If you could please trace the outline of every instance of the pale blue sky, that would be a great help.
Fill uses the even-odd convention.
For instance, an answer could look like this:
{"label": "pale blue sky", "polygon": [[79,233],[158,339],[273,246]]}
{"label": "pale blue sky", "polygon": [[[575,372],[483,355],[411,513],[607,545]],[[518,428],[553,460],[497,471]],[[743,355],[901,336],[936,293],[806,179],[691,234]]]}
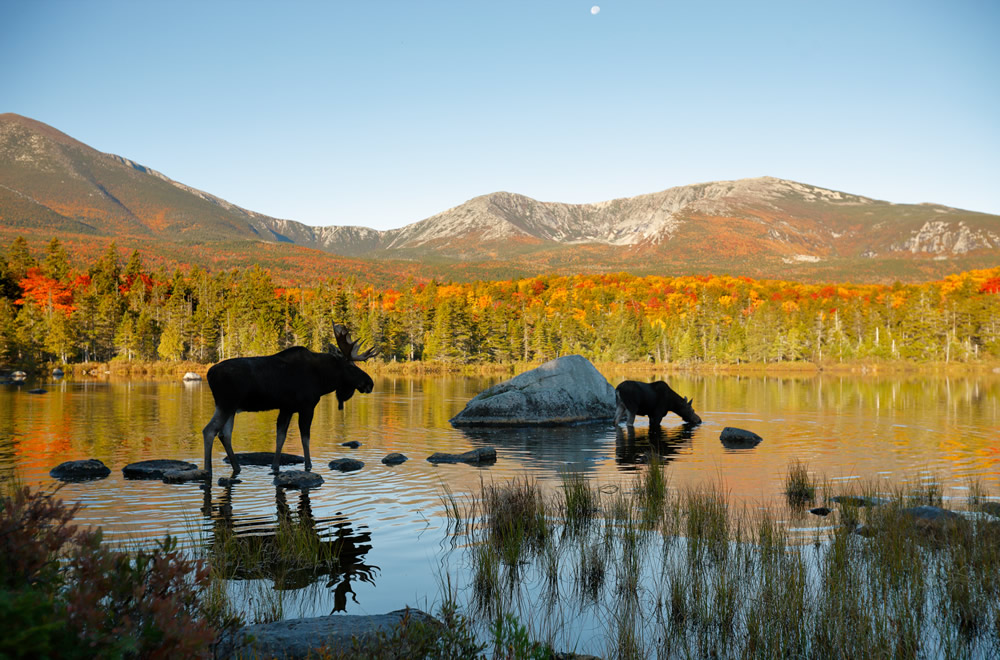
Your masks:
{"label": "pale blue sky", "polygon": [[402,226],[491,191],[508,190],[546,201],[592,202],[707,181],[771,175],[896,202],[933,202],[1000,214],[1000,1],[670,2],[545,0],[490,2],[205,2],[0,0],[0,112],[14,112],[43,121],[100,150],[119,154],[252,210],[313,225],[354,224],[383,229]]}

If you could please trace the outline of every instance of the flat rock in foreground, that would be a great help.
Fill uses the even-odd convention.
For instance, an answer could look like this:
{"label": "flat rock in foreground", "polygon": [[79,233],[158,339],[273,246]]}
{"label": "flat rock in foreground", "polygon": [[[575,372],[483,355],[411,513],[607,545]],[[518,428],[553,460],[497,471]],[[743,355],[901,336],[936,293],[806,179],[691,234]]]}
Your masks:
{"label": "flat rock in foreground", "polygon": [[97,459],[85,459],[65,462],[50,470],[50,477],[64,481],[84,481],[104,478],[110,475],[110,469],[101,461]]}
{"label": "flat rock in foreground", "polygon": [[293,660],[324,656],[317,650],[327,647],[333,650],[351,650],[354,637],[360,642],[373,641],[381,634],[388,636],[394,628],[404,621],[424,623],[436,627],[443,625],[431,615],[416,609],[404,609],[378,615],[339,615],[288,620],[247,626],[237,631],[232,638],[223,640],[216,650],[216,658],[278,658]]}
{"label": "flat rock in foreground", "polygon": [[188,462],[170,459],[154,459],[128,464],[122,470],[123,476],[128,479],[150,479],[161,480],[166,472],[186,470],[197,470],[197,465]]}
{"label": "flat rock in foreground", "polygon": [[615,411],[615,390],[588,360],[577,354],[558,358],[483,391],[471,400],[462,411],[449,421],[455,426],[562,425],[613,418]]}
{"label": "flat rock in foreground", "polygon": [[[258,466],[272,466],[274,458],[274,452],[244,452],[235,454],[240,466],[245,466],[249,465]],[[281,453],[279,461],[279,465],[286,465],[303,464],[305,459],[301,456],[285,453]],[[226,463],[230,463],[228,456],[223,459]]]}
{"label": "flat rock in foreground", "polygon": [[459,454],[440,452],[434,454],[427,458],[427,461],[433,463],[461,463],[461,462],[473,464],[492,463],[496,461],[496,450],[492,447],[482,447]]}

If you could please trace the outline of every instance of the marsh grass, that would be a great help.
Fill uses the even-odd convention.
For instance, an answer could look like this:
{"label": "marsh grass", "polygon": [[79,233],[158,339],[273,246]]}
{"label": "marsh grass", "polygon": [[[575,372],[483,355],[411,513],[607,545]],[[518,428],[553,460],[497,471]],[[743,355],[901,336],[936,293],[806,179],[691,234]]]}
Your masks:
{"label": "marsh grass", "polygon": [[[835,508],[837,524],[811,544],[789,534],[784,510],[762,505],[734,507],[723,487],[709,485],[671,489],[660,466],[650,464],[630,487],[600,487],[568,474],[563,476],[561,497],[546,499],[532,481],[492,484],[476,497],[477,522],[467,526],[475,596],[485,621],[516,608],[530,637],[542,634],[559,649],[558,640],[588,634],[582,650],[613,658],[843,658],[1000,657],[1000,524],[983,515],[940,525],[915,520],[903,511],[916,503],[941,502],[939,484],[932,478],[894,489],[884,481],[850,482],[835,490],[826,479],[820,487],[800,463],[790,465],[786,474],[805,474],[813,497]],[[518,537],[518,570],[512,572],[501,535]],[[970,507],[990,498],[981,486],[970,490]],[[850,496],[841,504],[833,504],[834,495]]]}
{"label": "marsh grass", "polygon": [[807,465],[795,458],[786,469],[785,478],[785,495],[790,506],[795,507],[802,507],[815,501],[817,488],[815,480],[810,474]]}

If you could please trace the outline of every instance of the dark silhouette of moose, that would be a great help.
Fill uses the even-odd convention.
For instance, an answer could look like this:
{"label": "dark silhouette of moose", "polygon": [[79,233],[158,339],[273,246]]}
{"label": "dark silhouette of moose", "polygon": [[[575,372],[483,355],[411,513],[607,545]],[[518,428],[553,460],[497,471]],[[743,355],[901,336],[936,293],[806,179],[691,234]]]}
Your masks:
{"label": "dark silhouette of moose", "polygon": [[617,406],[614,421],[616,427],[624,416],[627,426],[632,428],[636,414],[648,416],[650,428],[658,428],[662,419],[668,412],[673,412],[682,418],[687,424],[700,424],[702,420],[693,410],[693,401],[677,394],[663,380],[649,383],[627,380],[617,386],[616,391]]}
{"label": "dark silhouette of moose", "polygon": [[215,412],[203,431],[205,470],[212,474],[211,452],[215,436],[220,438],[233,469],[234,476],[240,472],[239,462],[233,451],[231,441],[236,412],[257,412],[277,409],[276,445],[273,472],[278,473],[281,453],[292,415],[297,412],[306,470],[311,470],[309,443],[314,409],[322,396],[335,391],[340,410],[354,392],[371,393],[374,385],[372,378],[354,363],[372,358],[378,352],[374,347],[361,353],[359,343],[351,341],[348,329],[340,324],[333,326],[337,345],[328,352],[318,353],[302,347],[292,347],[270,356],[234,358],[220,362],[208,370],[207,379],[215,401]]}

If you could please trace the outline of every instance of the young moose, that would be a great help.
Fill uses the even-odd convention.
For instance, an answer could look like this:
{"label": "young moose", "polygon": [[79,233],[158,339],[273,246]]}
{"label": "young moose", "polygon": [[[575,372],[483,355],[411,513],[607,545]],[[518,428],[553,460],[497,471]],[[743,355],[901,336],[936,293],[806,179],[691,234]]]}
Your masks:
{"label": "young moose", "polygon": [[700,424],[702,420],[694,411],[692,400],[682,397],[674,391],[663,381],[648,383],[626,380],[616,387],[616,398],[617,406],[614,422],[616,427],[624,416],[627,426],[632,428],[636,414],[648,416],[651,429],[659,427],[661,419],[669,412],[673,412],[681,417],[687,424]]}
{"label": "young moose", "polygon": [[326,353],[317,353],[302,347],[289,348],[271,356],[235,358],[222,361],[208,370],[207,377],[216,405],[214,415],[203,430],[205,470],[212,473],[212,445],[216,436],[220,437],[233,469],[234,476],[240,472],[240,465],[233,451],[231,441],[235,415],[239,412],[278,410],[275,454],[272,471],[278,472],[281,451],[293,413],[297,412],[306,470],[311,470],[309,443],[314,409],[322,396],[335,391],[340,410],[354,392],[371,393],[374,384],[372,378],[354,363],[372,358],[378,351],[374,348],[359,353],[359,342],[351,342],[347,327],[337,324],[333,329],[338,348]]}

